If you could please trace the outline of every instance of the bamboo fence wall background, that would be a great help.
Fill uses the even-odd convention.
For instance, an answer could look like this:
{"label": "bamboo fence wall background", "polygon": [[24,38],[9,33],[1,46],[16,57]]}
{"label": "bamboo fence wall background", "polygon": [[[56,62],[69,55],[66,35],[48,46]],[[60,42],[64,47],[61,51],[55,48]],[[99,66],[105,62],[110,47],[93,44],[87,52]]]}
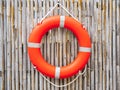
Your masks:
{"label": "bamboo fence wall background", "polygon": [[[44,80],[39,73],[33,66],[30,62],[27,52],[27,40],[29,35],[33,28],[39,21],[58,1],[58,0],[0,0],[0,65],[0,81],[1,85],[0,90],[120,90],[120,0],[59,0],[59,2],[70,11],[70,13],[74,15],[87,29],[91,37],[92,45],[92,53],[89,61],[87,65],[87,71],[84,75],[79,77],[76,82],[66,87],[62,88],[57,88],[51,85]],[[77,41],[75,37],[71,32],[64,29],[59,28],[48,32],[44,37],[42,41],[42,52],[44,57],[47,61],[53,65],[60,66],[65,65],[69,63],[76,57],[78,49],[77,45]],[[69,82],[75,78],[75,76],[67,79],[62,80],[58,80],[47,78],[56,84],[65,84]],[[68,15],[58,6],[50,16],[57,15]]]}

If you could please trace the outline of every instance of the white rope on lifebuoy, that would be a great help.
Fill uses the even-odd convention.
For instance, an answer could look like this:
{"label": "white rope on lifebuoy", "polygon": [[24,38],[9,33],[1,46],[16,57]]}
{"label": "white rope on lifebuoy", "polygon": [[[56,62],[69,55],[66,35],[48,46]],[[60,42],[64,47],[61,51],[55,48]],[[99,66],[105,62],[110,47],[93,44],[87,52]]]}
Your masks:
{"label": "white rope on lifebuoy", "polygon": [[83,72],[79,71],[78,75],[70,82],[66,84],[62,85],[58,85],[52,82],[48,79],[42,74],[40,73],[41,76],[50,84],[56,87],[60,88],[65,87],[73,83],[81,76],[85,74],[87,67],[86,65],[85,68]]}

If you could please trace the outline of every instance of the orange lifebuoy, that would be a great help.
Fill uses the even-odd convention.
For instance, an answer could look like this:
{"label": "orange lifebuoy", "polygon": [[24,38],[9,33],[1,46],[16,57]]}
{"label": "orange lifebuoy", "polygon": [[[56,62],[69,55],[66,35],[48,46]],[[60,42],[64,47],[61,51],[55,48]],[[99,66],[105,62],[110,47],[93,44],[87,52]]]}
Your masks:
{"label": "orange lifebuoy", "polygon": [[[33,30],[29,37],[28,44],[28,52],[30,59],[32,63],[37,69],[39,71],[43,74],[50,77],[55,78],[66,78],[72,76],[77,73],[78,73],[78,71],[83,69],[87,63],[90,56],[90,51],[91,45],[90,38],[87,32],[79,22],[72,18],[68,16],[53,16],[48,18],[47,18],[43,20],[43,22],[37,25]],[[58,28],[56,27],[63,27],[68,29],[69,30],[73,32],[77,39],[79,44],[79,51],[77,56],[73,62],[66,66],[60,67],[56,67],[52,65],[51,65],[45,61],[41,53],[40,48],[40,43],[42,38],[45,34],[45,33],[54,28]]]}

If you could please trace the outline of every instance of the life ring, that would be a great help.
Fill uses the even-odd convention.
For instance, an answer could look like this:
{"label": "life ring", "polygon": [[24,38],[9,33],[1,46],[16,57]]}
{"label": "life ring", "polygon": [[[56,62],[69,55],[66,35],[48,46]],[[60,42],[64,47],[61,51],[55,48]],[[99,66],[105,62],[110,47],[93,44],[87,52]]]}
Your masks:
{"label": "life ring", "polygon": [[[39,71],[43,74],[52,78],[66,78],[70,77],[74,75],[84,68],[87,63],[90,56],[91,43],[90,38],[87,32],[80,23],[76,20],[68,16],[53,16],[48,18],[47,18],[42,21],[42,23],[39,23],[33,30],[29,37],[28,44],[28,52],[30,59],[32,63],[36,68]],[[79,51],[77,56],[73,62],[66,66],[61,67],[57,67],[50,64],[45,61],[41,53],[40,47],[40,43],[42,38],[45,34],[45,33],[54,28],[58,28],[56,27],[62,27],[66,28],[71,31],[73,32],[77,39],[79,44]]]}

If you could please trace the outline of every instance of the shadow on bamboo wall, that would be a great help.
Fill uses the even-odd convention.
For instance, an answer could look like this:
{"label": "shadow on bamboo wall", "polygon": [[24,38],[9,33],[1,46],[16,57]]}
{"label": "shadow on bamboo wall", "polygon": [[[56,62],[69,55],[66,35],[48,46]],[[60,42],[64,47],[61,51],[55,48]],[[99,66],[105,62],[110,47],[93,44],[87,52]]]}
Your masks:
{"label": "shadow on bamboo wall", "polygon": [[[2,84],[0,88],[3,90],[120,90],[120,32],[120,0],[0,0],[0,64],[1,62],[0,69],[0,82]],[[29,59],[27,52],[27,41],[30,34],[32,30],[36,25],[46,14],[58,1],[73,15],[83,24],[88,31],[90,35],[92,44],[92,53],[89,61],[87,65],[87,70],[84,75],[79,77],[74,83],[66,87],[62,88],[57,88],[50,84],[40,76],[42,75],[34,68]],[[78,49],[77,41],[75,36],[69,31],[65,29],[58,28],[48,32],[43,38],[41,43],[42,47],[41,51],[43,55],[47,62],[53,65],[59,66],[63,66],[68,64],[72,62],[77,55]],[[76,77],[76,75],[70,78],[62,80],[47,78],[52,82],[59,85],[68,83]],[[58,6],[49,16],[60,15],[68,15],[62,8]]]}

